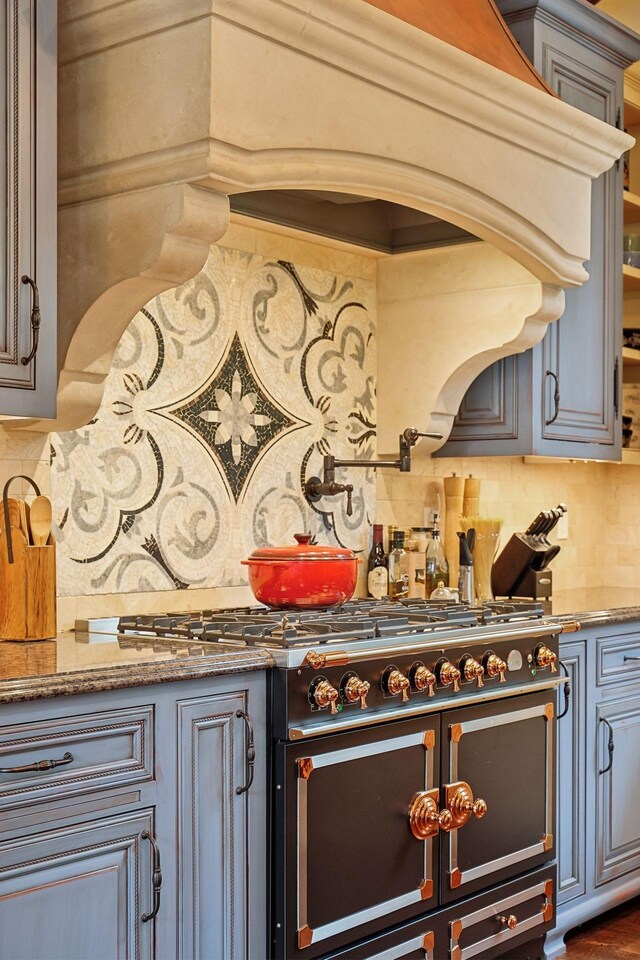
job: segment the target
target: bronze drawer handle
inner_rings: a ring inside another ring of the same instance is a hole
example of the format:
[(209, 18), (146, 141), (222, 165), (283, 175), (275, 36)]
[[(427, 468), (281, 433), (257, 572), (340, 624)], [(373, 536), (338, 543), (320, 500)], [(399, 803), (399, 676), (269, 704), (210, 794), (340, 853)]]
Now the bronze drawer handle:
[(75, 759), (70, 752), (66, 752), (61, 759), (51, 759), (38, 761), (27, 765), (12, 767), (0, 768), (0, 773), (21, 773), (28, 772), (47, 771), (59, 766), (69, 764)]
[(39, 293), (37, 285), (29, 276), (24, 275), (20, 278), (23, 284), (30, 284), (33, 295), (33, 301), (31, 313), (32, 346), (29, 355), (21, 357), (21, 363), (26, 366), (33, 360), (38, 350), (41, 320), (41, 316), (39, 298)]
[(557, 374), (550, 370), (545, 371), (545, 378), (552, 377), (554, 381), (554, 392), (553, 396), (554, 406), (554, 413), (550, 418), (545, 420), (546, 427), (555, 422), (559, 413), (560, 395), (559, 386), (559, 382)]
[(236, 787), (236, 794), (239, 795), (248, 792), (253, 782), (254, 776), (255, 754), (255, 743), (253, 726), (249, 717), (245, 711), (238, 709), (235, 714), (237, 718), (244, 720), (246, 727), (246, 743), (245, 766), (246, 773), (245, 780), (245, 785)]
[(623, 659), (624, 662), (631, 661), (640, 661), (640, 656), (629, 656), (625, 655)]
[(614, 735), (612, 726), (608, 719), (604, 717), (599, 717), (599, 723), (605, 723), (609, 732), (607, 747), (609, 755), (609, 761), (606, 767), (598, 771), (600, 775), (608, 772), (612, 770), (613, 764), (615, 744), (614, 743)]
[(158, 913), (160, 906), (162, 879), (160, 853), (160, 849), (158, 844), (154, 837), (147, 831), (143, 831), (141, 835), (143, 839), (148, 839), (152, 845), (153, 857), (152, 889), (153, 895), (153, 908), (151, 912), (147, 914), (143, 914), (141, 918), (141, 922), (147, 922), (155, 918)]

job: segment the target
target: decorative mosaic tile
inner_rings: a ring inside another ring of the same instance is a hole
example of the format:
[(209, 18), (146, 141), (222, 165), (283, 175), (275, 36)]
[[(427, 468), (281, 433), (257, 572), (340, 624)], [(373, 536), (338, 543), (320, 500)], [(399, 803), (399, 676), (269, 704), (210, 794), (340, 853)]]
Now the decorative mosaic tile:
[[(52, 437), (52, 493), (62, 537), (59, 547), (59, 588), (62, 595), (151, 591), (246, 584), (241, 560), (259, 546), (291, 543), (295, 531), (310, 530), (324, 543), (340, 543), (362, 553), (375, 508), (374, 471), (369, 467), (347, 471), (354, 486), (352, 517), (347, 517), (345, 497), (326, 498), (312, 507), (303, 496), (304, 479), (322, 472), (322, 454), (367, 460), (374, 456), (376, 420), (375, 391), (375, 304), (373, 283), (215, 246), (202, 272), (186, 285), (157, 297), (134, 317), (118, 347), (101, 406), (93, 422), (80, 430)], [(347, 472), (339, 469), (337, 479), (346, 481)]]

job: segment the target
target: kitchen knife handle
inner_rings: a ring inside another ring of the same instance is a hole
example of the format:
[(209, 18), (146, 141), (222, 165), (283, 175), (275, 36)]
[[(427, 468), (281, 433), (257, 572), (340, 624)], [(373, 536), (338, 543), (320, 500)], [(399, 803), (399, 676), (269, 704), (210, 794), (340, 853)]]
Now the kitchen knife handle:
[(559, 387), (559, 380), (557, 374), (550, 370), (545, 371), (545, 379), (548, 377), (552, 377), (554, 381), (554, 391), (553, 396), (554, 408), (554, 412), (551, 418), (545, 420), (545, 425), (548, 426), (555, 422), (559, 413), (560, 396)]

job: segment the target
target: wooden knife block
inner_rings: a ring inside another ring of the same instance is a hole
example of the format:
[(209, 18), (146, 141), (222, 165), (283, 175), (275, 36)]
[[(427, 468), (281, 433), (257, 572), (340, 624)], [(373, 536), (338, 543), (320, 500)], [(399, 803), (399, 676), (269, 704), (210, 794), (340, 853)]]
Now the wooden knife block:
[(13, 528), (10, 533), (13, 550), (13, 563), (9, 563), (5, 517), (0, 509), (0, 639), (19, 641), (43, 640), (55, 638), (57, 634), (56, 611), (56, 548), (50, 535), (47, 546), (29, 546), (20, 530)]

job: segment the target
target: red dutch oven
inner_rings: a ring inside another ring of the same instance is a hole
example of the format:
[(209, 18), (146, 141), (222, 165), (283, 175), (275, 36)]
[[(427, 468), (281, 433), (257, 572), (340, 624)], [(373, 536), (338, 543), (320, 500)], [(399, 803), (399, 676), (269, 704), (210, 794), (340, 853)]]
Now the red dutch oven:
[(322, 607), (340, 604), (351, 598), (356, 586), (359, 561), (349, 549), (311, 544), (311, 535), (295, 534), (297, 545), (288, 547), (270, 547), (257, 550), (246, 560), (241, 563), (249, 567), (249, 583), (256, 598), (259, 602), (272, 607), (283, 608), (289, 607), (308, 608)]

